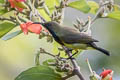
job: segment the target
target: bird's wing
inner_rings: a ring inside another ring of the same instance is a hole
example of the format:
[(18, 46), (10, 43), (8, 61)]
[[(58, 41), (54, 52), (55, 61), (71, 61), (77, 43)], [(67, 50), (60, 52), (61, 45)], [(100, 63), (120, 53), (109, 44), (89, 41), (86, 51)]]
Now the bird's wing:
[(70, 44), (75, 43), (88, 43), (93, 42), (97, 42), (99, 41), (92, 38), (92, 37), (84, 33), (81, 33), (74, 29), (70, 28), (63, 27), (65, 28), (61, 29), (62, 31), (58, 34), (62, 34), (60, 35), (59, 36), (60, 40), (65, 42), (66, 43)]

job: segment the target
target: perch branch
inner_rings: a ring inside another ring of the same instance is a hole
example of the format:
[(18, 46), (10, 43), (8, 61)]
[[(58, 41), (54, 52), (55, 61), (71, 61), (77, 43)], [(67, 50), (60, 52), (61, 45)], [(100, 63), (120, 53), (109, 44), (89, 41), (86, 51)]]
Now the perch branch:
[(62, 80), (65, 80), (75, 75), (73, 72), (72, 74), (70, 74), (62, 78)]
[[(81, 80), (85, 80), (82, 75), (80, 71), (80, 68), (77, 63), (75, 59), (73, 58), (70, 59), (74, 69), (73, 72), (73, 73), (79, 77), (80, 79)], [(68, 47), (67, 49), (64, 45), (63, 47), (68, 56), (71, 57), (72, 55), (71, 51), (68, 50)]]

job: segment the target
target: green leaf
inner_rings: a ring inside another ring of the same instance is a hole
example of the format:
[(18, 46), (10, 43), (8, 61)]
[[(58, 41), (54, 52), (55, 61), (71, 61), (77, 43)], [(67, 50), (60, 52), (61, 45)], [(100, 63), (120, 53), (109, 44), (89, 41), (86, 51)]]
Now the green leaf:
[(57, 73), (51, 68), (47, 66), (44, 66), (40, 65), (42, 66), (33, 67), (23, 72), (19, 75), (17, 76), (15, 80), (62, 80), (62, 79), (61, 75)]
[(114, 11), (120, 11), (120, 6), (116, 4), (114, 6), (113, 4)]
[(50, 11), (51, 14), (54, 10), (56, 5), (57, 7), (59, 4), (59, 0), (45, 0), (45, 2)]
[(4, 22), (0, 24), (0, 38), (10, 31), (15, 27), (15, 24), (10, 22)]
[(47, 59), (49, 60), (45, 60), (42, 64), (47, 66), (51, 66), (51, 64), (55, 64), (56, 60), (54, 59)]
[(68, 57), (65, 52), (66, 51), (58, 51), (60, 50), (57, 48), (61, 48), (61, 45), (59, 44), (55, 41), (54, 40), (53, 45), (52, 51), (55, 55), (59, 55), (57, 54), (60, 52), (60, 57), (67, 58), (68, 58)]
[(98, 3), (97, 3), (94, 1), (88, 1), (88, 5), (91, 7), (90, 12), (90, 13), (95, 14), (97, 11), (99, 7)]
[(0, 6), (0, 15), (2, 15), (8, 12), (4, 7)]
[(118, 20), (120, 20), (120, 11), (113, 11), (115, 12), (108, 13), (107, 17), (110, 18)]
[(44, 10), (44, 8), (43, 10), (42, 8), (37, 10), (40, 12), (41, 16), (45, 18), (45, 20), (50, 21), (51, 21), (50, 17), (49, 16)]
[(4, 0), (0, 0), (0, 3), (4, 3)]
[(17, 36), (23, 32), (20, 30), (9, 34), (2, 37), (2, 40), (6, 40), (4, 41), (9, 40)]
[(14, 11), (12, 10), (8, 11), (8, 10), (1, 6), (0, 7), (0, 17), (2, 15), (4, 17), (9, 17), (10, 15), (14, 15)]
[(0, 15), (2, 15), (8, 12), (8, 11), (4, 9), (0, 9)]
[(88, 13), (90, 11), (90, 7), (89, 6), (85, 0), (77, 0), (79, 1), (70, 2), (68, 5), (68, 6), (76, 9), (81, 11), (85, 13)]

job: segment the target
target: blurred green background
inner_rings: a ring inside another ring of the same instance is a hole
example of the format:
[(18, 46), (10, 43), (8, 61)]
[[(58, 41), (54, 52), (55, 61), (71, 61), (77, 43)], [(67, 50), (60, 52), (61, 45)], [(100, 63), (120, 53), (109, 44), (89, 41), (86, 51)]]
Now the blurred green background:
[[(97, 45), (106, 49), (110, 51), (111, 52), (111, 56), (110, 57), (106, 56), (100, 52), (92, 50), (86, 51), (82, 53), (77, 57), (77, 61), (81, 67), (81, 70), (87, 80), (90, 73), (88, 69), (88, 67), (85, 60), (88, 58), (94, 71), (96, 71), (99, 75), (102, 70), (103, 66), (106, 69), (112, 69), (114, 72), (113, 80), (120, 80), (120, 40), (120, 21), (109, 19), (99, 19), (95, 21), (95, 22), (92, 26), (92, 34), (94, 38), (100, 41), (100, 42), (97, 43)], [(10, 40), (6, 41), (0, 40), (0, 80), (14, 80), (15, 77), (21, 72), (33, 66), (34, 66), (34, 58), (37, 52), (37, 51), (40, 47), (44, 48), (48, 51), (50, 51), (52, 45), (48, 43), (47, 43), (45, 39), (38, 39), (38, 36), (34, 34), (29, 33), (29, 35), (24, 35), (22, 32), (22, 34)], [(72, 26), (72, 22), (76, 20), (77, 17), (85, 19), (87, 19), (87, 16), (89, 15), (94, 16), (90, 14), (85, 14), (84, 14), (76, 10), (69, 8), (67, 8), (65, 12), (65, 14), (64, 25), (68, 25)], [(44, 55), (41, 55), (40, 58), (41, 61), (45, 60), (48, 56)], [(73, 77), (69, 80), (75, 79), (76, 80), (80, 80), (76, 77)], [(115, 1), (118, 3), (120, 2), (119, 0), (118, 0)], [(19, 26), (18, 29), (20, 29)]]

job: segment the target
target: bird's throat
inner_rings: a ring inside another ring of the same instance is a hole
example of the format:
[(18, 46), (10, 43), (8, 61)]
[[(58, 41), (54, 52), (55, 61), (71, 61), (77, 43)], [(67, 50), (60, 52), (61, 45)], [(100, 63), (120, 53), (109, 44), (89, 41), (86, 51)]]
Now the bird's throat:
[(55, 40), (57, 42), (62, 45), (64, 45), (60, 39), (52, 29), (51, 30), (49, 26), (46, 26), (46, 28), (51, 34)]

